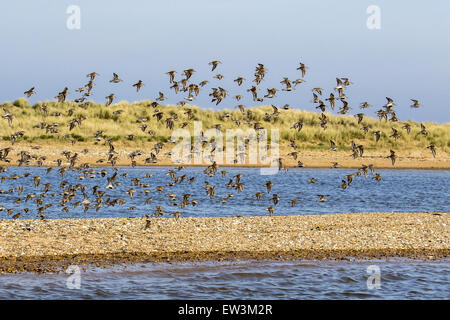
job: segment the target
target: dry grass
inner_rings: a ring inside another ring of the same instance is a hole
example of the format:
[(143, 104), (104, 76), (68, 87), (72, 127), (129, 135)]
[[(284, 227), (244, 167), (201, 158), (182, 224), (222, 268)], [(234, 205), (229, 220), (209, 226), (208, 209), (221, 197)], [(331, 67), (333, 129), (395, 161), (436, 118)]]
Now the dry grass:
[[(202, 109), (195, 106), (182, 107), (167, 105), (156, 107), (165, 114), (159, 122), (154, 116), (155, 109), (150, 106), (151, 101), (142, 101), (131, 104), (125, 101), (106, 107), (103, 103), (98, 104), (90, 102), (83, 108), (73, 102), (58, 103), (54, 102), (44, 102), (48, 107), (48, 116), (44, 117), (40, 102), (30, 107), (26, 99), (21, 98), (12, 103), (6, 103), (1, 106), (14, 115), (13, 126), (9, 127), (6, 119), (0, 119), (3, 124), (0, 128), (0, 137), (9, 141), (10, 135), (18, 131), (25, 131), (24, 136), (18, 139), (18, 144), (22, 141), (31, 142), (36, 145), (46, 145), (50, 139), (54, 142), (68, 143), (67, 134), (73, 134), (71, 139), (99, 144), (93, 140), (96, 130), (104, 130), (103, 137), (112, 139), (120, 147), (147, 147), (149, 142), (166, 141), (170, 138), (172, 131), (166, 127), (164, 119), (175, 114), (179, 117), (175, 122), (175, 130), (184, 122), (189, 122), (187, 129), (193, 132), (193, 121), (188, 121), (185, 111), (188, 107), (193, 110), (194, 120), (202, 121), (203, 131), (217, 124), (223, 124), (223, 129), (238, 128), (231, 120), (242, 120), (241, 128), (245, 129), (250, 126), (243, 123), (248, 119), (238, 110), (223, 110), (217, 111)], [(341, 150), (348, 150), (352, 141), (363, 145), (367, 151), (385, 151), (391, 149), (402, 151), (424, 150), (430, 143), (434, 143), (439, 153), (450, 153), (450, 124), (424, 123), (429, 136), (417, 135), (420, 130), (420, 123), (410, 121), (411, 133), (407, 134), (402, 127), (405, 122), (393, 122), (367, 117), (358, 125), (355, 116), (339, 116), (326, 113), (329, 120), (327, 130), (322, 129), (319, 125), (319, 113), (296, 110), (280, 110), (280, 115), (269, 121), (264, 120), (265, 113), (273, 113), (270, 105), (250, 109), (253, 113), (252, 121), (260, 122), (263, 127), (268, 129), (279, 128), (282, 145), (293, 139), (302, 150), (328, 150), (329, 140), (333, 139)], [(55, 134), (47, 133), (41, 129), (32, 127), (42, 122), (57, 123), (59, 132)], [(70, 132), (68, 125), (70, 119), (79, 116), (88, 117), (82, 123), (81, 128), (76, 127)], [(137, 120), (143, 117), (148, 117), (147, 130), (153, 130), (156, 135), (150, 135), (140, 129)], [(389, 137), (392, 133), (391, 127), (401, 131), (401, 137), (396, 141)], [(301, 121), (305, 124), (300, 132), (289, 128), (297, 121)], [(375, 136), (371, 133), (377, 130), (382, 131), (380, 142), (375, 142)], [(360, 128), (364, 125), (370, 129), (367, 134)], [(69, 109), (75, 110), (70, 118), (66, 113)], [(119, 116), (112, 113), (118, 110), (124, 110)], [(132, 141), (125, 138), (130, 134), (135, 136)], [(230, 118), (221, 118), (226, 113), (232, 114)], [(52, 116), (56, 112), (60, 112), (62, 116)]]

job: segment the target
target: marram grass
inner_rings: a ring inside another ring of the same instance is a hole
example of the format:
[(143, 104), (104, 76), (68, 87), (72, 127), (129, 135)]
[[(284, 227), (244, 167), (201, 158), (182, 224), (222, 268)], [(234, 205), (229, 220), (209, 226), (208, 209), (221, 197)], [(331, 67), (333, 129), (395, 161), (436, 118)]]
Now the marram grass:
[[(111, 139), (120, 145), (144, 147), (159, 141), (168, 141), (173, 131), (167, 128), (164, 119), (174, 114), (178, 116), (173, 129), (180, 128), (181, 123), (188, 122), (186, 129), (193, 133), (193, 120), (202, 121), (202, 130), (207, 130), (217, 124), (222, 124), (222, 130), (238, 127), (232, 120), (241, 120), (240, 128), (245, 129), (251, 127), (245, 123), (248, 117), (237, 110), (210, 110), (188, 105), (183, 107), (170, 105), (161, 105), (155, 108), (150, 106), (151, 101), (143, 101), (132, 103), (122, 101), (107, 107), (101, 103), (89, 102), (86, 107), (81, 107), (73, 102), (60, 103), (51, 101), (45, 102), (49, 113), (45, 117), (40, 102), (32, 106), (23, 97), (12, 103), (8, 102), (0, 105), (14, 115), (11, 128), (6, 119), (0, 119), (0, 137), (8, 141), (11, 135), (19, 131), (24, 131), (24, 135), (17, 139), (17, 143), (28, 142), (37, 145), (52, 142), (69, 143), (66, 134), (72, 134), (71, 139), (94, 143), (95, 132), (99, 130), (103, 131), (102, 137)], [(397, 151), (423, 149), (432, 142), (440, 152), (448, 153), (450, 149), (450, 123), (443, 124), (424, 122), (428, 135), (416, 135), (421, 130), (420, 123), (408, 121), (411, 126), (410, 135), (402, 127), (406, 122), (392, 122), (365, 116), (360, 125), (353, 115), (340, 116), (327, 113), (328, 122), (326, 131), (319, 126), (319, 113), (294, 109), (286, 110), (280, 109), (280, 114), (269, 121), (264, 121), (264, 115), (272, 113), (273, 109), (269, 105), (247, 109), (253, 111), (252, 122), (258, 121), (261, 126), (269, 130), (275, 128), (279, 130), (281, 144), (294, 140), (301, 149), (329, 149), (329, 139), (334, 140), (339, 147), (349, 147), (352, 141), (358, 144), (363, 144), (366, 150), (380, 150), (393, 149)], [(41, 122), (58, 124), (58, 133), (47, 133), (44, 129), (32, 128)], [(68, 124), (70, 120), (80, 116), (86, 117), (79, 129), (78, 125), (70, 131)], [(146, 133), (140, 129), (138, 119), (148, 117)], [(402, 134), (397, 141), (389, 137), (392, 133), (392, 128), (396, 129)], [(303, 130), (290, 129), (297, 120), (303, 122)], [(154, 115), (157, 108), (165, 114), (159, 122)], [(372, 131), (382, 131), (381, 139), (377, 143)], [(187, 120), (186, 109), (192, 109), (194, 115), (192, 120)], [(369, 129), (368, 134), (360, 129), (366, 125)], [(66, 112), (73, 108), (72, 117)], [(133, 141), (126, 138), (130, 135), (134, 135)], [(122, 110), (122, 114), (113, 114), (118, 110)], [(154, 135), (148, 135), (149, 130), (154, 131)], [(370, 108), (366, 113), (374, 113)], [(231, 117), (223, 118), (228, 113)]]

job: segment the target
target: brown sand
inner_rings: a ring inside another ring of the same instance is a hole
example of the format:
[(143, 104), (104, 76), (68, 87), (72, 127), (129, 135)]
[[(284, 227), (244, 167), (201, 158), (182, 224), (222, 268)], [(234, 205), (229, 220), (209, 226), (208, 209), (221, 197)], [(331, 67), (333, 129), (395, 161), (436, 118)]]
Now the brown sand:
[(329, 259), (405, 257), (412, 258), (448, 258), (450, 245), (449, 222), (450, 213), (428, 213), (359, 213), (320, 215), (208, 218), (151, 218), (147, 229), (147, 218), (116, 218), (29, 220), (0, 220), (0, 272), (15, 272), (26, 271), (43, 272), (60, 271), (71, 264), (85, 265), (89, 264), (104, 265), (119, 263), (158, 262), (210, 260), (266, 259)]
[[(450, 169), (450, 154), (439, 151), (435, 159), (429, 150), (411, 150), (397, 151), (398, 157), (394, 167), (389, 159), (385, 157), (389, 155), (389, 150), (365, 151), (364, 156), (354, 159), (350, 156), (351, 152), (347, 151), (299, 150), (298, 159), (294, 160), (291, 156), (286, 155), (292, 151), (286, 146), (282, 146), (280, 152), (284, 164), (289, 167), (295, 167), (300, 159), (306, 168), (330, 168), (333, 162), (337, 162), (343, 168), (360, 168), (362, 164), (372, 164), (377, 168), (402, 169)], [(50, 145), (39, 145), (40, 149), (32, 149), (33, 144), (24, 144), (16, 143), (10, 153), (11, 163), (0, 163), (3, 165), (17, 165), (18, 155), (20, 151), (26, 151), (33, 155), (37, 158), (44, 155), (47, 159), (43, 162), (43, 166), (56, 166), (55, 160), (59, 158), (63, 160), (63, 165), (68, 165), (69, 163), (65, 157), (60, 154), (65, 150), (79, 153), (77, 165), (86, 163), (90, 166), (110, 166), (106, 161), (108, 149), (106, 146), (80, 142), (72, 146), (51, 143)], [(133, 147), (120, 146), (116, 148), (117, 150), (119, 159), (116, 165), (123, 166), (128, 166), (132, 163), (128, 156), (132, 151), (141, 150), (144, 154), (135, 159), (138, 166), (145, 165), (174, 166), (179, 164), (173, 162), (166, 152), (170, 151), (173, 145), (169, 144), (158, 155), (158, 164), (146, 164), (144, 159), (149, 156), (150, 150), (154, 143), (151, 143), (141, 147), (137, 146)], [(236, 164), (236, 166), (243, 167), (257, 167), (262, 165), (248, 164), (248, 159), (244, 164)], [(232, 164), (218, 164), (222, 166), (235, 166)], [(33, 161), (28, 165), (37, 165), (37, 161)], [(106, 160), (100, 164), (96, 161), (100, 159)], [(85, 149), (89, 149), (87, 154), (81, 153)], [(6, 147), (11, 145), (0, 144), (0, 147)], [(210, 164), (208, 163), (203, 163), (202, 166)]]

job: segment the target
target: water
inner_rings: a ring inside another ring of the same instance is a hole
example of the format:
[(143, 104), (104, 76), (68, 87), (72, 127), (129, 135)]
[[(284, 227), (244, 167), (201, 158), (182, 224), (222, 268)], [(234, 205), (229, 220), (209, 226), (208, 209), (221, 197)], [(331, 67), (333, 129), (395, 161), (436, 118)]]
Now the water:
[[(11, 218), (15, 213), (22, 212), (22, 218), (36, 218), (38, 205), (34, 202), (43, 191), (45, 182), (51, 184), (50, 190), (43, 199), (42, 205), (53, 204), (45, 212), (47, 218), (114, 217), (141, 217), (147, 213), (153, 213), (155, 206), (163, 206), (166, 218), (170, 212), (179, 211), (186, 217), (195, 217), (268, 215), (266, 208), (270, 205), (275, 207), (275, 214), (312, 214), (358, 212), (389, 212), (450, 211), (450, 203), (448, 199), (450, 183), (450, 170), (376, 170), (382, 177), (381, 181), (372, 180), (372, 174), (367, 179), (363, 176), (355, 176), (350, 187), (344, 190), (339, 187), (346, 174), (356, 173), (356, 169), (313, 169), (299, 168), (267, 176), (261, 175), (258, 168), (225, 168), (228, 172), (224, 179), (219, 173), (213, 177), (208, 177), (202, 173), (203, 168), (185, 168), (176, 172), (176, 177), (186, 174), (187, 178), (183, 182), (171, 187), (165, 185), (171, 181), (167, 173), (172, 167), (142, 167), (136, 168), (122, 167), (118, 172), (117, 179), (121, 184), (113, 189), (105, 189), (107, 182), (106, 178), (114, 172), (112, 168), (95, 168), (97, 174), (103, 169), (109, 171), (104, 178), (99, 174), (92, 178), (79, 179), (80, 172), (67, 170), (64, 180), (73, 185), (82, 184), (86, 186), (86, 192), (92, 205), (95, 198), (91, 187), (98, 185), (99, 189), (106, 192), (104, 199), (123, 199), (127, 201), (124, 205), (103, 206), (97, 212), (93, 207), (84, 212), (84, 205), (73, 207), (74, 202), (84, 200), (80, 189), (75, 197), (68, 205), (70, 213), (64, 212), (59, 204), (62, 190), (58, 185), (62, 180), (56, 168), (46, 175), (46, 168), (32, 167), (10, 167), (1, 176), (11, 177), (14, 173), (21, 177), (16, 179), (6, 179), (0, 186), (6, 193), (0, 194), (0, 202), (7, 209), (13, 209), (13, 213), (7, 216), (6, 211), (0, 212), (2, 218)], [(189, 205), (181, 209), (173, 206), (166, 193), (175, 193), (180, 204), (183, 193), (191, 193), (190, 200), (198, 200), (197, 206)], [(243, 192), (239, 193), (234, 189), (225, 187), (229, 180), (238, 173), (242, 173)], [(207, 197), (203, 186), (206, 181), (216, 187), (216, 196), (212, 198)], [(141, 177), (141, 182), (148, 183), (149, 187), (132, 186), (132, 180), (136, 177)], [(267, 180), (271, 180), (274, 184), (272, 191), (269, 195), (264, 185)], [(32, 176), (41, 175), (41, 185), (35, 188)], [(19, 196), (16, 189), (13, 193), (6, 192), (21, 185), (25, 186), (23, 193)], [(280, 202), (274, 206), (270, 199), (275, 192), (280, 198)], [(131, 187), (137, 190), (132, 200), (126, 192)], [(37, 198), (25, 202), (25, 196), (30, 193), (35, 193)], [(221, 198), (230, 193), (234, 194), (225, 204), (221, 203)], [(319, 194), (327, 195), (328, 202), (317, 202)], [(290, 206), (289, 201), (297, 197), (299, 201), (295, 207)], [(164, 185), (166, 189), (161, 193), (154, 190), (158, 185)], [(257, 192), (263, 192), (262, 198), (259, 202), (253, 195)], [(307, 183), (311, 177), (317, 178), (318, 183)], [(144, 204), (147, 197), (153, 197), (152, 203)], [(143, 193), (146, 188), (151, 190), (148, 196)], [(197, 179), (191, 184), (187, 181), (192, 177)], [(25, 178), (21, 176), (26, 172), (31, 174)], [(148, 173), (152, 174), (151, 178), (143, 177)], [(22, 203), (13, 203), (21, 197)], [(27, 213), (23, 212), (24, 207), (31, 210)], [(128, 172), (127, 178), (121, 175)], [(136, 206), (135, 210), (128, 209)]]
[[(333, 261), (311, 262), (300, 261), (280, 262), (260, 261), (183, 263), (116, 266), (110, 269), (89, 267), (86, 272), (81, 272), (80, 289), (69, 289), (66, 284), (68, 275), (64, 273), (56, 274), (35, 274), (31, 273), (0, 275), (0, 299), (226, 299), (450, 299), (450, 266), (448, 261), (420, 261), (395, 259), (388, 261)], [(369, 275), (367, 269), (371, 264), (380, 267), (380, 289), (368, 289), (367, 282)]]
[[(61, 191), (59, 184), (62, 180), (56, 168), (46, 175), (46, 168), (28, 167), (10, 167), (1, 176), (23, 175), (27, 171), (31, 175), (25, 178), (6, 179), (0, 186), (6, 192), (23, 184), (25, 191), (19, 196), (16, 191), (0, 194), (0, 200), (5, 209), (13, 209), (13, 213), (22, 212), (22, 218), (37, 218), (37, 204), (32, 200), (25, 202), (25, 196), (30, 193), (41, 194), (45, 183), (51, 183), (51, 189), (43, 199), (42, 205), (49, 203), (53, 205), (45, 211), (47, 218), (114, 217), (140, 217), (146, 213), (152, 213), (157, 205), (163, 206), (166, 215), (178, 209), (185, 216), (195, 217), (268, 215), (266, 207), (274, 204), (268, 200), (275, 192), (282, 199), (275, 207), (275, 214), (314, 214), (356, 212), (389, 212), (450, 211), (449, 192), (450, 171), (440, 170), (376, 170), (382, 177), (381, 182), (355, 175), (352, 185), (344, 191), (338, 187), (346, 174), (355, 173), (355, 169), (296, 169), (270, 176), (262, 176), (257, 168), (227, 168), (228, 173), (224, 179), (220, 174), (209, 178), (202, 173), (203, 168), (186, 168), (176, 172), (176, 176), (187, 174), (185, 181), (172, 187), (167, 186), (161, 194), (155, 191), (155, 187), (169, 183), (168, 167), (120, 168), (117, 180), (122, 183), (113, 190), (105, 189), (107, 181), (98, 174), (93, 178), (78, 179), (80, 173), (68, 170), (64, 180), (73, 185), (84, 184), (91, 203), (95, 197), (92, 193), (92, 187), (97, 184), (107, 194), (103, 197), (126, 199), (125, 204), (84, 211), (82, 205), (73, 209), (73, 202), (84, 200), (81, 192), (69, 203), (70, 213), (65, 213), (59, 204)], [(81, 289), (69, 289), (66, 285), (68, 274), (40, 274), (28, 273), (0, 275), (0, 299), (450, 299), (449, 260), (434, 261), (398, 260), (379, 261), (292, 261), (286, 262), (260, 261), (139, 264), (104, 269), (92, 267), (81, 273)], [(165, 195), (171, 191), (180, 197), (185, 193), (191, 193), (191, 200), (198, 200), (198, 206), (188, 206), (182, 209), (171, 206), (172, 201)], [(367, 289), (367, 268), (370, 264), (379, 266), (381, 273), (381, 289)], [(239, 193), (224, 186), (236, 173), (242, 173), (243, 192)], [(216, 186), (216, 196), (211, 199), (205, 195), (204, 181)], [(149, 183), (150, 187), (131, 186), (133, 177), (141, 177), (141, 182)], [(268, 179), (274, 183), (271, 195), (267, 194), (264, 184)], [(32, 176), (41, 175), (41, 185), (35, 189)], [(125, 192), (131, 187), (136, 188), (133, 200)], [(229, 193), (235, 194), (224, 204), (219, 200)], [(328, 195), (326, 202), (317, 202), (318, 194)], [(292, 208), (288, 202), (295, 198), (300, 198), (297, 206)], [(96, 168), (96, 172), (106, 169), (109, 177), (114, 172), (112, 168)], [(264, 192), (260, 202), (253, 195), (257, 192)], [(147, 197), (153, 197), (153, 201), (147, 206), (144, 202)], [(313, 184), (307, 182), (312, 176), (319, 181)], [(189, 177), (196, 177), (195, 183), (188, 184)], [(144, 188), (152, 190), (148, 196), (143, 193)], [(7, 215), (6, 210), (1, 213), (3, 218), (11, 218)], [(152, 178), (143, 178), (148, 173), (152, 173)], [(23, 212), (24, 207), (31, 208), (28, 213)], [(137, 210), (127, 210), (134, 205)], [(14, 203), (20, 197), (22, 203)], [(121, 173), (129, 173), (126, 178)]]

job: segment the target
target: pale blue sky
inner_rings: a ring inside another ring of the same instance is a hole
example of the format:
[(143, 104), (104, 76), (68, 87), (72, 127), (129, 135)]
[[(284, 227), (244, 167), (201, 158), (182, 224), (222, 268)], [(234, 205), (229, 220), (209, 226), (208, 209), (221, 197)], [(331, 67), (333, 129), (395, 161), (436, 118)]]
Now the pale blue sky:
[[(229, 90), (232, 95), (240, 93), (245, 97), (243, 105), (254, 106), (246, 90), (253, 84), (249, 81), (239, 88), (231, 81), (237, 76), (243, 76), (251, 81), (256, 63), (262, 63), (269, 69), (260, 94), (265, 94), (266, 88), (282, 86), (278, 83), (285, 76), (294, 79), (299, 77), (297, 66), (301, 60), (309, 67), (304, 83), (293, 93), (280, 92), (277, 99), (264, 100), (279, 106), (288, 103), (293, 107), (316, 111), (311, 102), (311, 87), (323, 87), (327, 96), (335, 85), (335, 77), (349, 77), (354, 83), (347, 91), (352, 114), (359, 112), (359, 103), (366, 100), (374, 106), (364, 112), (370, 116), (385, 103), (385, 96), (393, 98), (398, 105), (397, 114), (401, 120), (450, 122), (450, 1), (383, 1), (379, 0), (319, 1), (296, 1), (292, 0), (270, 1), (216, 0), (170, 1), (113, 1), (63, 0), (31, 1), (0, 2), (0, 101), (11, 101), (23, 96), (24, 91), (35, 85), (37, 94), (30, 99), (31, 103), (51, 99), (67, 85), (71, 93), (69, 99), (78, 98), (73, 90), (87, 83), (86, 73), (95, 71), (101, 74), (95, 82), (93, 100), (101, 102), (108, 93), (115, 93), (118, 100), (132, 101), (157, 98), (158, 91), (163, 91), (169, 99), (168, 103), (176, 103), (186, 95), (174, 95), (168, 88), (168, 78), (164, 72), (174, 69), (180, 72), (191, 67), (199, 71), (191, 79), (197, 83), (206, 79), (211, 81), (211, 85), (204, 89), (195, 103), (203, 108), (234, 108), (236, 102), (228, 97), (217, 107), (209, 102), (210, 88), (219, 85)], [(71, 4), (81, 6), (81, 30), (68, 30), (66, 9)], [(369, 30), (366, 26), (368, 5), (378, 5), (381, 10), (381, 30)], [(214, 73), (210, 72), (208, 62), (217, 58), (223, 62)], [(142, 79), (146, 85), (138, 94), (131, 84)], [(114, 71), (125, 81), (120, 84), (109, 84)], [(411, 99), (418, 99), (424, 106), (420, 109), (410, 110)], [(211, 77), (219, 72), (226, 77), (221, 82)]]

